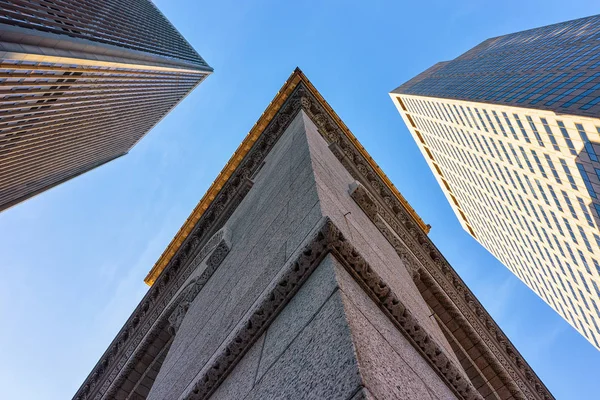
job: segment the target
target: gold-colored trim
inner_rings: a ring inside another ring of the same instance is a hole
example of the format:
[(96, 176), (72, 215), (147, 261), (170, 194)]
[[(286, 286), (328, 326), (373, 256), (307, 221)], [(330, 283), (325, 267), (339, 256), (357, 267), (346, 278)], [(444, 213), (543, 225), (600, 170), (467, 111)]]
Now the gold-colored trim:
[[(24, 53), (8, 51), (0, 51), (1, 59), (6, 60), (21, 61), (41, 63), (47, 63), (69, 65), (76, 65), (84, 67), (121, 68), (136, 70), (141, 70), (169, 72), (187, 73), (197, 75), (210, 75), (213, 71), (207, 70), (186, 68), (177, 66), (171, 67), (146, 64), (138, 62), (132, 62), (124, 59), (117, 61), (107, 61), (99, 59), (89, 59), (73, 57), (56, 56), (31, 53)], [(42, 70), (34, 66), (29, 66), (28, 70)], [(3, 64), (1, 68), (6, 69), (10, 67), (10, 64)], [(69, 70), (77, 70), (73, 68)]]
[(190, 215), (186, 220), (171, 242), (143, 281), (151, 287), (183, 243), (222, 188), (284, 103), (300, 82), (302, 82), (339, 126), (343, 132), (359, 151), (382, 180), (424, 231), (428, 234), (430, 227), (426, 225), (360, 143), (299, 68), (296, 68), (247, 135)]

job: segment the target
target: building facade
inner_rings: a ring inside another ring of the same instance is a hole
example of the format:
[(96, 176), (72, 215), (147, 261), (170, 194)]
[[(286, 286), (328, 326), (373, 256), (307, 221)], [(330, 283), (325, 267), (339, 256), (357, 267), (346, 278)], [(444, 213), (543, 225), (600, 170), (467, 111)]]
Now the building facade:
[(393, 91), (390, 95), (464, 228), (594, 345), (600, 350), (600, 139), (600, 32), (600, 15), (489, 39), (454, 60), (437, 64)]
[(300, 70), (295, 71), (273, 100), (145, 279), (152, 286), (74, 397), (78, 399), (412, 399), (549, 399), (553, 397), (428, 238), (427, 227)]
[(14, 1), (0, 0), (0, 211), (76, 176), (125, 154), (162, 118), (212, 71), (208, 65), (149, 0), (59, 0)]

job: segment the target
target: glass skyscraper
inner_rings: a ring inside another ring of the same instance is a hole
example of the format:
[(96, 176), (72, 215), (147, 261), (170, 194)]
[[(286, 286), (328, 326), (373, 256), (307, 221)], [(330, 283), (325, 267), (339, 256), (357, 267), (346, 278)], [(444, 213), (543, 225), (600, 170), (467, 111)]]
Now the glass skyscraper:
[(393, 91), (390, 95), (464, 228), (600, 350), (600, 135), (600, 16), (593, 16), (489, 39), (451, 61), (438, 63)]
[(147, 132), (212, 71), (208, 65), (149, 0), (0, 0), (0, 211), (43, 191), (127, 153)]

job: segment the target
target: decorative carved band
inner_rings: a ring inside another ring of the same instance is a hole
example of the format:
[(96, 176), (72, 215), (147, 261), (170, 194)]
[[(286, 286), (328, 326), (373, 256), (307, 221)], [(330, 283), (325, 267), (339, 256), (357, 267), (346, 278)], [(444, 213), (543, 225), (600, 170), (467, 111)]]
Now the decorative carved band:
[(207, 399), (222, 382), (299, 289), (328, 253), (333, 254), (345, 267), (391, 320), (461, 399), (482, 399), (462, 370), (445, 353), (437, 342), (426, 331), (390, 288), (380, 277), (328, 217), (324, 217), (318, 228), (307, 240), (301, 250), (297, 252), (293, 260), (286, 263), (278, 277), (274, 279), (265, 292), (227, 338), (219, 349), (211, 358), (182, 396), (186, 400), (196, 400)]
[(550, 400), (554, 398), (482, 306), (426, 235), (413, 229), (409, 221), (409, 216), (401, 213), (393, 214), (380, 204), (363, 185), (356, 182), (350, 186), (350, 195), (377, 227), (404, 262), (415, 280), (421, 280), (430, 288), (440, 302), (471, 338), (473, 343), (477, 343), (486, 359), (502, 379), (514, 397), (518, 399), (537, 399)]
[[(181, 324), (191, 304), (229, 252), (231, 248), (230, 235), (226, 226), (211, 238), (209, 242), (213, 242), (213, 238), (219, 240), (210, 250), (210, 255), (206, 263), (206, 268), (199, 277), (192, 279), (184, 289), (180, 293), (175, 301), (170, 305), (167, 318), (170, 326), (170, 331), (174, 336)], [(196, 258), (201, 261), (209, 253), (205, 253), (203, 258)]]
[[(118, 356), (118, 363), (112, 366), (111, 374), (104, 377), (101, 387), (92, 392), (92, 386), (82, 387), (75, 398), (80, 399), (92, 398), (96, 400), (113, 398), (116, 392), (132, 370), (143, 356), (163, 329), (167, 328), (174, 313), (179, 309), (180, 305), (191, 297), (195, 297), (227, 255), (231, 247), (230, 232), (225, 226), (210, 238), (191, 261), (180, 277), (179, 281), (190, 276), (197, 267), (206, 259), (206, 268), (200, 276), (190, 282), (186, 288), (177, 295), (178, 290), (184, 282), (170, 286), (168, 296), (164, 296), (158, 301), (152, 296), (154, 287), (161, 287), (161, 285), (154, 286), (145, 297), (117, 337), (127, 346), (125, 351)], [(144, 318), (146, 323), (135, 325), (131, 319), (138, 321)], [(147, 312), (151, 306), (155, 307), (151, 312)], [(96, 370), (98, 378), (101, 374)], [(119, 348), (114, 348), (115, 353)]]

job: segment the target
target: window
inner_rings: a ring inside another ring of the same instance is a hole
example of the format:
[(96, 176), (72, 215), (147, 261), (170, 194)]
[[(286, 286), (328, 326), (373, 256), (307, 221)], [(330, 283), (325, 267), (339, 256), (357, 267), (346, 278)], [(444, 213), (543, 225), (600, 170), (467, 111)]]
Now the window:
[(554, 176), (557, 183), (559, 184), (563, 183), (562, 182), (556, 170), (552, 161), (548, 155), (546, 154), (545, 153), (545, 157), (548, 164)]
[(494, 116), (497, 123), (500, 128), (503, 135), (503, 136), (508, 137), (508, 136), (496, 112), (497, 111), (492, 111), (492, 113)]
[(552, 131), (545, 118), (540, 118), (540, 122), (541, 121), (548, 136), (553, 146), (554, 150), (560, 151), (558, 150), (560, 150), (556, 140)]
[(513, 115), (524, 138), (527, 143), (531, 143), (531, 142), (528, 136), (520, 119), (518, 115), (514, 113)]
[(538, 199), (537, 195), (531, 182), (527, 175), (525, 175), (523, 176), (531, 192), (536, 200)]
[(584, 144), (585, 149), (588, 155), (591, 160), (597, 162), (599, 161), (592, 144), (591, 144), (585, 131), (582, 125), (582, 124), (577, 123), (576, 126), (577, 129)]
[(466, 125), (463, 119), (461, 114), (460, 114), (456, 105), (453, 105), (454, 108), (460, 120), (462, 125), (465, 126), (466, 126)]
[(477, 116), (483, 127), (486, 132), (490, 132), (489, 131), (478, 109), (476, 108), (474, 108), (475, 111)]
[(598, 216), (600, 217), (600, 204), (594, 203), (593, 204), (593, 205), (595, 209)]
[(593, 252), (593, 250), (587, 237), (587, 236), (584, 231), (579, 225), (578, 228), (580, 235), (582, 238), (585, 245), (588, 250), (588, 251)]
[(512, 143), (508, 143), (509, 148), (510, 148), (513, 155), (518, 165), (522, 170), (523, 168), (523, 167), (521, 163), (513, 146), (512, 147)]
[[(577, 197), (581, 209), (588, 223), (591, 227), (595, 227), (595, 226), (590, 214), (589, 213), (587, 207), (584, 202), (581, 198)], [(599, 245), (600, 247), (600, 242)]]
[(531, 173), (534, 174), (535, 172), (522, 146), (519, 146), (520, 151)]
[[(566, 256), (563, 249), (561, 244), (558, 239), (555, 235), (552, 235), (554, 240), (555, 240), (557, 247), (560, 253), (563, 257), (567, 257)], [(560, 259), (556, 258), (558, 262), (558, 260)]]
[(572, 155), (577, 155), (577, 154), (567, 130), (563, 122), (561, 121), (557, 121), (557, 123), (562, 134)]
[(469, 119), (467, 116), (466, 112), (464, 110), (463, 106), (459, 105), (459, 107), (463, 114), (467, 123), (470, 128), (473, 128)]
[(583, 180), (587, 190), (589, 194), (592, 198), (597, 198), (597, 196), (587, 173), (582, 163), (576, 163), (578, 169)]
[(537, 153), (532, 148), (531, 152), (534, 159), (541, 173), (544, 178), (547, 178), (547, 176), (539, 158), (538, 157)]
[(466, 107), (472, 120), (474, 123), (478, 131), (480, 129), (478, 124), (477, 123), (471, 110), (470, 107)]
[[(567, 219), (563, 218), (563, 221), (572, 239), (572, 241), (576, 244), (578, 244), (577, 238), (576, 237)], [(567, 244), (567, 248), (570, 252), (570, 246), (569, 248), (568, 243), (564, 243)], [(573, 256), (573, 259), (576, 263), (576, 261)]]
[(487, 120), (494, 133), (495, 134), (497, 135), (498, 134), (496, 129), (486, 109), (483, 109), (483, 112), (486, 117)]
[(562, 207), (555, 192), (551, 186), (549, 185), (547, 186), (556, 205), (559, 211), (563, 211)]
[(578, 217), (572, 204), (566, 192), (564, 190), (562, 191), (561, 191), (565, 201), (573, 217), (573, 218), (578, 219)]
[(512, 125), (511, 121), (509, 119), (508, 115), (504, 112), (502, 112), (502, 114), (515, 140), (518, 140), (518, 137), (515, 130)]
[[(499, 141), (499, 143), (504, 153), (507, 160), (512, 166), (513, 164), (513, 163), (502, 141)], [(597, 172), (600, 178), (600, 170), (597, 170)]]
[(550, 205), (550, 203), (546, 195), (540, 182), (536, 179), (535, 180), (535, 181), (538, 187), (539, 191), (542, 196), (542, 197), (547, 205)]
[[(578, 265), (578, 262), (568, 242), (565, 242), (565, 247), (569, 253), (571, 258), (575, 265)], [(569, 226), (569, 231), (571, 235), (574, 242), (577, 243), (576, 240), (576, 239), (572, 231)]]
[(528, 122), (537, 140), (539, 145), (544, 148), (544, 144), (540, 135), (531, 117), (530, 116), (526, 116)]
[(560, 162), (572, 188), (576, 190), (577, 190), (577, 187), (573, 177), (571, 174), (569, 169), (564, 159), (560, 159)]

